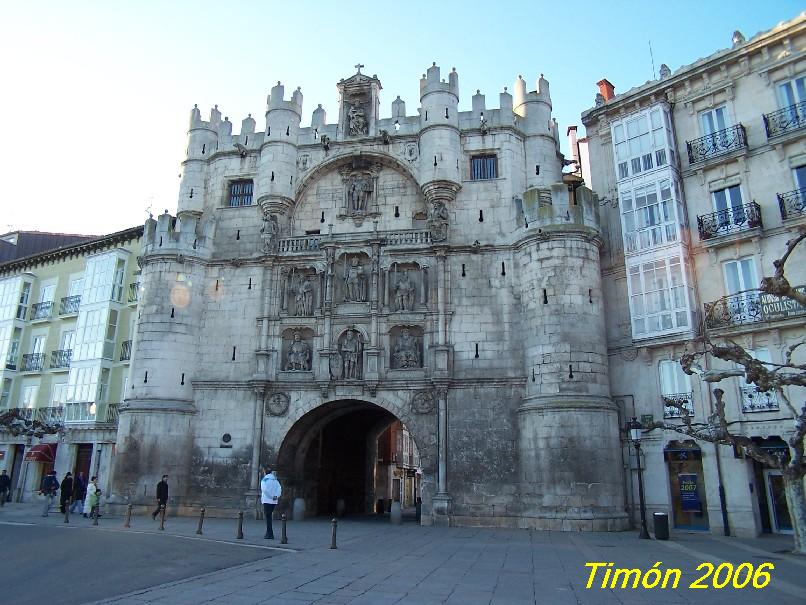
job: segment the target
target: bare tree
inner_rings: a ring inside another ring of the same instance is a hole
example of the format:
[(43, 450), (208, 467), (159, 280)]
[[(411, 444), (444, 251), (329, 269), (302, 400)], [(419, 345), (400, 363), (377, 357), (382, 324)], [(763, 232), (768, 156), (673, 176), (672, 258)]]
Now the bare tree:
[[(792, 454), (788, 457), (775, 455), (761, 447), (749, 437), (733, 432), (733, 426), (740, 422), (728, 420), (725, 412), (724, 391), (718, 387), (714, 389), (715, 402), (714, 411), (705, 422), (695, 422), (684, 407), (685, 403), (666, 402), (669, 406), (679, 408), (683, 424), (656, 422), (651, 427), (674, 431), (703, 441), (741, 448), (748, 456), (766, 466), (782, 471), (787, 503), (794, 530), (795, 551), (806, 555), (806, 495), (804, 491), (804, 477), (806, 473), (806, 460), (804, 456), (804, 440), (806, 436), (806, 400), (793, 402), (787, 395), (785, 387), (806, 387), (806, 364), (799, 364), (794, 361), (795, 352), (806, 340), (801, 340), (788, 347), (782, 364), (763, 362), (757, 359), (737, 343), (729, 340), (719, 343), (712, 341), (706, 330), (700, 338), (689, 345), (690, 351), (683, 355), (680, 362), (685, 374), (698, 376), (706, 383), (717, 383), (731, 377), (743, 378), (747, 384), (754, 385), (759, 392), (775, 391), (790, 416), (793, 430), (787, 441)], [(775, 269), (774, 276), (762, 278), (760, 292), (787, 298), (806, 307), (806, 295), (791, 286), (785, 276), (785, 264), (795, 249), (806, 237), (806, 232), (787, 242), (784, 255), (773, 262)], [(699, 362), (706, 356), (733, 363), (734, 367), (729, 369), (703, 369)], [(716, 305), (709, 312), (715, 312)]]
[(61, 433), (64, 429), (63, 425), (59, 423), (44, 422), (37, 419), (29, 419), (18, 409), (12, 409), (0, 414), (0, 430), (6, 430), (16, 437), (22, 435), (29, 437), (41, 438), (48, 434), (56, 434)]

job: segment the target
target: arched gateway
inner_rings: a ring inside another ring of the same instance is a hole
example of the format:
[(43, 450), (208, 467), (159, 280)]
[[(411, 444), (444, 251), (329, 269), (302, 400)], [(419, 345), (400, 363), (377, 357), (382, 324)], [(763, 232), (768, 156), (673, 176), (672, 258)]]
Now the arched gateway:
[(548, 83), (542, 76), (531, 92), (522, 78), (500, 96), (500, 109), (486, 108), (483, 94), (473, 96), (471, 112), (460, 112), (458, 73), (430, 66), (420, 83), (420, 108), (410, 117), (401, 98), (392, 102), (392, 118), (380, 118), (380, 80), (360, 72), (338, 82), (340, 105), (330, 124), (321, 105), (313, 113), (310, 127), (302, 127), (302, 92), (298, 89), (286, 100), (281, 83), (271, 89), (263, 132), (249, 116), (237, 136), (216, 108), (205, 121), (197, 107), (192, 110), (176, 218), (167, 213), (146, 222), (143, 238), (137, 324), (125, 401), (120, 410), (111, 499), (149, 502), (162, 472), (174, 478), (172, 495), (178, 507), (214, 503), (228, 514), (256, 500), (260, 464), (276, 465), (288, 492), (305, 499), (309, 514), (330, 512), (340, 499), (351, 513), (374, 510), (381, 462), (373, 443), (391, 423), (400, 421), (415, 439), (421, 458), (422, 523), (603, 530), (625, 527), (623, 471), (617, 409), (610, 396), (599, 252), (601, 244), (598, 200), (576, 181), (564, 181)]
[(379, 501), (385, 507), (388, 500), (400, 500), (404, 506), (413, 504), (414, 499), (420, 496), (423, 481), (430, 482), (428, 477), (423, 478), (419, 447), (410, 448), (410, 442), (417, 443), (416, 435), (394, 413), (376, 404), (357, 399), (343, 399), (324, 403), (301, 416), (286, 433), (279, 448), (274, 466), (283, 481), (287, 502), (304, 500), (305, 515), (330, 514), (343, 511), (347, 514), (362, 514), (378, 511)]

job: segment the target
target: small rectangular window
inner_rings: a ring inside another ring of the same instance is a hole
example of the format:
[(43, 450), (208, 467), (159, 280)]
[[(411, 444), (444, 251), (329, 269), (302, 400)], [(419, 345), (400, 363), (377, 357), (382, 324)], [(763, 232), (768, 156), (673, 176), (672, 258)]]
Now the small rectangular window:
[(666, 153), (665, 149), (660, 149), (655, 152), (656, 165), (660, 167), (666, 164)]
[(484, 155), (482, 156), (475, 156), (471, 157), (471, 180), (487, 180), (497, 178), (497, 155)]
[(632, 174), (637, 174), (641, 172), (641, 159), (639, 158), (633, 158), (631, 161)]
[(252, 204), (253, 188), (253, 180), (238, 180), (230, 183), (229, 207), (247, 206)]
[(618, 164), (619, 172), (619, 179), (623, 179), (628, 177), (628, 166), (627, 162), (622, 162)]
[(642, 156), (643, 169), (644, 171), (651, 170), (653, 166), (652, 161), (652, 155), (653, 154), (649, 153)]

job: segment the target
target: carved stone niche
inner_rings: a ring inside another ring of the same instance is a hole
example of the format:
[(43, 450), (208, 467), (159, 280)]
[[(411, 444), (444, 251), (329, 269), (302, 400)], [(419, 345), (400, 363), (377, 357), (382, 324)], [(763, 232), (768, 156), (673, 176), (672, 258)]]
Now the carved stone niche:
[(367, 160), (356, 155), (350, 161), (339, 169), (342, 185), (342, 203), (336, 218), (341, 220), (352, 219), (356, 226), (361, 226), (364, 220), (380, 217), (378, 202), (378, 179), (382, 168), (380, 164), (367, 161)]
[(364, 376), (364, 350), (365, 340), (361, 332), (350, 326), (340, 334), (337, 340), (337, 355), (331, 354), (330, 359), (330, 370), (331, 378), (338, 380), (362, 380)]
[(412, 312), (425, 309), (427, 300), (427, 267), (423, 266), (416, 262), (396, 262), (391, 264), (385, 273), (384, 292), (384, 304), (392, 312)]
[(370, 257), (366, 253), (343, 254), (336, 263), (336, 274), (334, 278), (334, 298), (336, 302), (353, 303), (363, 303), (369, 301), (371, 278), (370, 271), (372, 264)]
[(395, 326), (390, 331), (390, 349), (389, 368), (395, 370), (403, 370), (418, 369), (423, 367), (423, 331), (422, 327), (405, 325), (406, 326)]
[(317, 273), (316, 268), (306, 267), (299, 268), (295, 267), (290, 269), (284, 277), (282, 292), (282, 310), (291, 316), (310, 317), (321, 310), (323, 302), (323, 285), (324, 275)]
[(314, 343), (314, 333), (312, 329), (305, 327), (294, 327), (285, 329), (282, 334), (282, 354), (280, 362), (281, 366), (280, 370), (286, 372), (310, 372), (312, 367)]

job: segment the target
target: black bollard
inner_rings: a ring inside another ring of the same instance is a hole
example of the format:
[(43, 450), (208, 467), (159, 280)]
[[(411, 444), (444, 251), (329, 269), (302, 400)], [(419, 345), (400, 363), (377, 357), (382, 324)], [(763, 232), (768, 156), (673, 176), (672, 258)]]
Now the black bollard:
[(64, 509), (64, 522), (65, 524), (69, 524), (69, 520), (70, 504), (68, 501)]
[(205, 514), (205, 509), (203, 506), (200, 511), (200, 515), (198, 525), (196, 532), (197, 535), (202, 535), (204, 531), (202, 531)]
[(123, 527), (126, 528), (130, 528), (130, 523), (133, 505), (132, 507), (132, 504), (128, 504), (127, 507), (126, 515)]
[(163, 532), (165, 528), (164, 526), (166, 514), (166, 506), (167, 505), (164, 504), (160, 505), (160, 523), (159, 530), (163, 530)]
[(243, 511), (238, 511), (238, 526), (237, 530), (236, 539), (244, 539), (243, 528), (243, 518), (244, 514)]
[(287, 518), (285, 514), (281, 514), (281, 537), (280, 544), (288, 544), (287, 533)]
[(337, 535), (337, 519), (333, 518), (331, 522), (332, 527), (331, 542), (330, 549), (337, 549), (336, 537)]
[(99, 525), (98, 521), (99, 515), (99, 505), (96, 505), (96, 506), (92, 508), (91, 514), (93, 518), (93, 522), (92, 524), (93, 526), (97, 526)]

